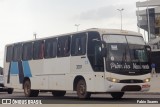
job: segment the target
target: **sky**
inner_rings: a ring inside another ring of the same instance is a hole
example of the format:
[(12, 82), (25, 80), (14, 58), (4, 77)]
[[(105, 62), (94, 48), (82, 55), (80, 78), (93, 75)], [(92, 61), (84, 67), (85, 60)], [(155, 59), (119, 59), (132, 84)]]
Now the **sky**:
[(78, 30), (83, 30), (91, 28), (109, 28), (120, 29), (121, 25), (120, 18), (120, 12), (116, 9), (124, 9), (122, 13), (122, 21), (123, 29), (133, 31), (137, 31), (136, 2), (140, 0), (0, 0), (0, 66), (4, 67), (3, 64), (4, 48), (6, 44), (34, 39), (33, 34), (35, 33), (37, 34), (37, 38), (41, 38), (45, 37), (52, 36), (59, 34), (74, 32), (77, 31), (75, 24), (80, 24)]

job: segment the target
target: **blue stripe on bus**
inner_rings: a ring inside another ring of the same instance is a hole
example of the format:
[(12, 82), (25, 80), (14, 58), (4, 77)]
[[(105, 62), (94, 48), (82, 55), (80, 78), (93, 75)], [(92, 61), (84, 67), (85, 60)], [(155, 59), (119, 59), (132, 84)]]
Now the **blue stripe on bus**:
[(28, 61), (22, 61), (23, 69), (24, 73), (24, 77), (32, 77), (32, 76), (30, 68)]
[(10, 74), (19, 74), (18, 62), (11, 62)]
[(23, 83), (24, 76), (25, 77), (32, 77), (31, 71), (30, 68), (28, 61), (20, 61), (18, 62), (10, 62), (9, 68), (8, 75), (7, 83), (10, 83), (10, 75), (14, 74), (18, 74), (19, 76), (19, 82), (22, 83)]

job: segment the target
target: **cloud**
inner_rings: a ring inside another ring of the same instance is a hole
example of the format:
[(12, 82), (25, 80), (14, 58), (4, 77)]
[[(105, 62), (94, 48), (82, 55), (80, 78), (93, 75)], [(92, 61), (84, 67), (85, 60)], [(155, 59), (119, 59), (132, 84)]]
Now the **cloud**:
[(128, 19), (129, 18), (133, 18), (133, 16), (137, 15), (135, 14), (136, 8), (135, 4), (122, 4), (124, 5), (120, 4), (122, 5), (110, 5), (102, 7), (95, 9), (90, 10), (82, 12), (74, 17), (75, 19), (84, 20), (104, 20), (108, 19), (117, 18), (119, 19), (119, 14), (120, 14), (118, 10), (117, 9), (125, 8), (124, 9), (123, 14), (124, 18)]
[(119, 9), (124, 8), (123, 15), (123, 22), (122, 20), (123, 29), (127, 30), (136, 31), (137, 31), (137, 25), (136, 10), (136, 6), (134, 2), (126, 4), (122, 4), (122, 2), (118, 4), (114, 4), (108, 5), (108, 4), (104, 6), (99, 7), (86, 10), (87, 11), (82, 11), (78, 14), (73, 17), (75, 19), (71, 20), (74, 22), (75, 20), (76, 22), (81, 24), (82, 26), (79, 27), (84, 27), (88, 28), (92, 27), (99, 28), (110, 28), (119, 29), (121, 27), (120, 16), (120, 12), (116, 9)]

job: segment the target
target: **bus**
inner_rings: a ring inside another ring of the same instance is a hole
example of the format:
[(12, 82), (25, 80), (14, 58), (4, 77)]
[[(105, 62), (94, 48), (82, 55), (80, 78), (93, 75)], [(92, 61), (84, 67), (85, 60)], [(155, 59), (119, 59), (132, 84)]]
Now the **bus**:
[(40, 91), (46, 91), (51, 92), (53, 96), (57, 97), (64, 96), (68, 92), (72, 91), (77, 93), (78, 98), (83, 99), (90, 98), (91, 94), (105, 93), (109, 93), (113, 98), (118, 99), (122, 98), (125, 92), (139, 91), (141, 92), (150, 90), (150, 74), (151, 70), (150, 65), (150, 48), (145, 43), (143, 39), (141, 34), (135, 32), (123, 30), (113, 29), (106, 29), (92, 28), (86, 30), (65, 34), (48, 37), (34, 40), (15, 43), (6, 45), (5, 47), (4, 62), (4, 74), (5, 86), (12, 88), (24, 89), (24, 95), (28, 97), (37, 97)]

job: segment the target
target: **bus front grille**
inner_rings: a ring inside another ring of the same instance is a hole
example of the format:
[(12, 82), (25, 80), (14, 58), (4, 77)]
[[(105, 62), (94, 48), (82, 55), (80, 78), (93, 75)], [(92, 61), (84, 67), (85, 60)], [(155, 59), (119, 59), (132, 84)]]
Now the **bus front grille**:
[(128, 79), (126, 80), (120, 80), (119, 84), (120, 83), (143, 83), (143, 80), (132, 79)]

